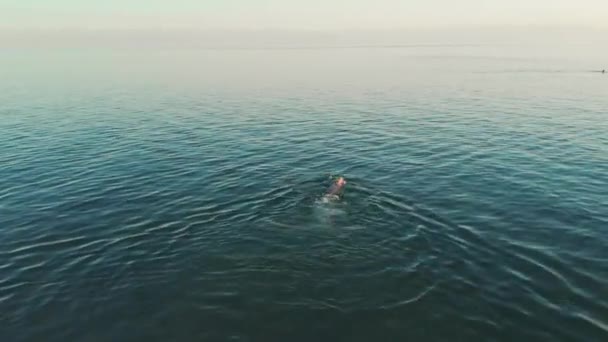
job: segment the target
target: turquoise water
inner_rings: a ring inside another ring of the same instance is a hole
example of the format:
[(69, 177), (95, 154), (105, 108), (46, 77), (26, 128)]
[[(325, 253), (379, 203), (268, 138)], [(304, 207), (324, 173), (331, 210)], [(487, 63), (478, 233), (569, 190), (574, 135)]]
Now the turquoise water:
[[(604, 55), (560, 55), (492, 46), (339, 49), (140, 51), (12, 50), (0, 54), (0, 341), (604, 341), (608, 340), (608, 77), (595, 71)], [(336, 173), (349, 180), (342, 200), (328, 203), (321, 198)]]

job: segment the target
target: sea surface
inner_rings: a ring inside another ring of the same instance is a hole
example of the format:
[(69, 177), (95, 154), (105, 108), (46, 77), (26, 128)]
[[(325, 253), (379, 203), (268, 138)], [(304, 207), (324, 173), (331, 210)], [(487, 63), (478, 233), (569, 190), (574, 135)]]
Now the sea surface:
[[(0, 341), (536, 341), (608, 341), (608, 75), (596, 71), (607, 68), (608, 54), (591, 47), (569, 46), (558, 50), (512, 46), (394, 46), (378, 47), (259, 49), (3, 49), (0, 55)], [(337, 174), (349, 182), (340, 201), (325, 201), (322, 196)]]

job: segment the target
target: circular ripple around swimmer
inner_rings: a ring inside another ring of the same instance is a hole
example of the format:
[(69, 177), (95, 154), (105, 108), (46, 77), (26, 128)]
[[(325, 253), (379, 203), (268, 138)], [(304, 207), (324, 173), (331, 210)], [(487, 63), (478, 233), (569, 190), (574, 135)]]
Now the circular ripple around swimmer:
[[(447, 268), (450, 264), (450, 250), (459, 250), (457, 239), (438, 239), (445, 234), (453, 234), (457, 227), (451, 226), (449, 222), (442, 222), (399, 197), (385, 193), (378, 193), (362, 185), (361, 179), (349, 178), (349, 183), (342, 200), (326, 202), (322, 200), (327, 183), (322, 179), (297, 184), (289, 194), (290, 198), (284, 198), (273, 205), (290, 203), (275, 211), (269, 210), (265, 213), (275, 213), (264, 220), (266, 226), (255, 232), (253, 240), (263, 247), (265, 257), (255, 256), (240, 256), (252, 272), (266, 270), (271, 264), (273, 274), (289, 273), (293, 270), (298, 270), (297, 278), (284, 285), (289, 287), (294, 283), (312, 283), (310, 291), (315, 288), (322, 292), (348, 284), (348, 290), (343, 289), (327, 304), (344, 311), (384, 308), (388, 310), (415, 303), (432, 294), (438, 284), (447, 279)], [(366, 297), (366, 289), (380, 281), (398, 288), (398, 284), (408, 281), (409, 286), (380, 300)], [(313, 308), (324, 302), (319, 298), (304, 296), (283, 305), (306, 306)], [(273, 207), (272, 200), (264, 205)], [(276, 290), (283, 286), (277, 284)]]

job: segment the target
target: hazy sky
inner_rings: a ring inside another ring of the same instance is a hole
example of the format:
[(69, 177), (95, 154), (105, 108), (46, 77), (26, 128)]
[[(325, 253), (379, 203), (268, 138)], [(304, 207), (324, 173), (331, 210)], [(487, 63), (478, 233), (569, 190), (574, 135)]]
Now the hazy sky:
[(582, 26), (608, 29), (608, 0), (94, 0), (0, 0), (0, 27), (9, 28), (177, 28), (264, 29), (271, 28), (294, 29), (363, 29), (430, 28), (490, 26)]

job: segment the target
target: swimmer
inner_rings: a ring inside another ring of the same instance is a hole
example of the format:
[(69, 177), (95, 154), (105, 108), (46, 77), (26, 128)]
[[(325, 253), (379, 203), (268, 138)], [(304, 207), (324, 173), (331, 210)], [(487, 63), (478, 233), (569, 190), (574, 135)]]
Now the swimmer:
[(343, 177), (340, 177), (336, 180), (335, 180), (331, 187), (328, 190), (325, 196), (328, 197), (334, 198), (338, 198), (340, 193), (343, 189), (347, 182), (346, 181)]

